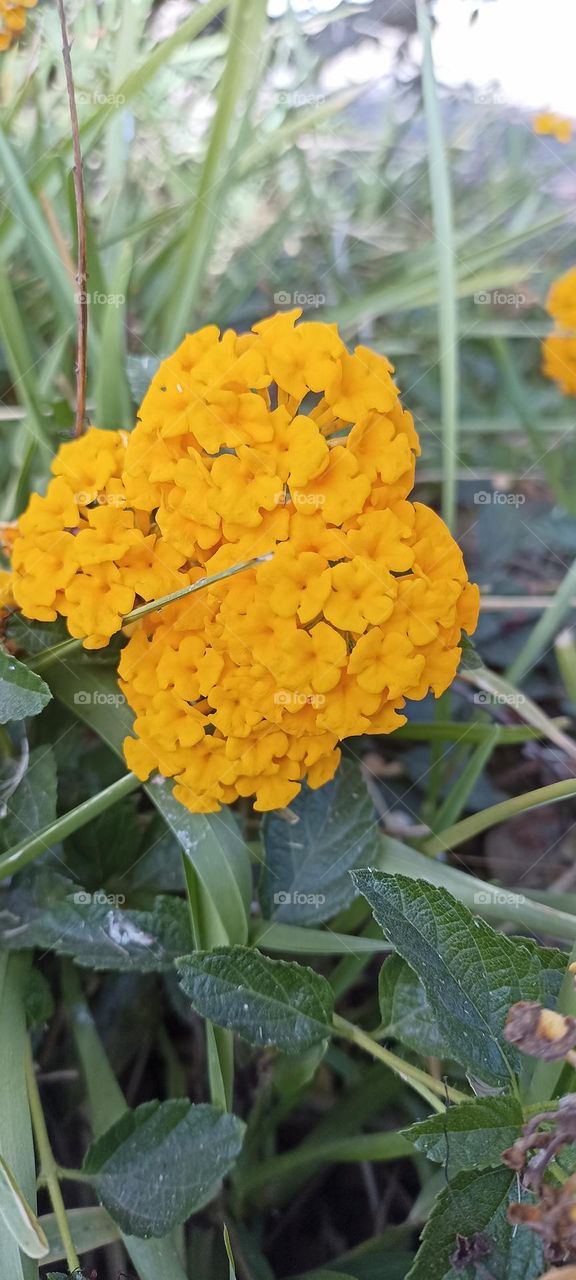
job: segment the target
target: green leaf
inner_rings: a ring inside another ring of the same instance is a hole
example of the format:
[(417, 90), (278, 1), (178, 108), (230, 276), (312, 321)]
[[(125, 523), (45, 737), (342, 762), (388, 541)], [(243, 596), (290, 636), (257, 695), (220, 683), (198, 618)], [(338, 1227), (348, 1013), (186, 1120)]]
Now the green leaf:
[(39, 714), (51, 699), (51, 692), (40, 676), (18, 661), (4, 650), (0, 648), (0, 724)]
[(515, 1229), (508, 1223), (506, 1213), (508, 1203), (517, 1200), (516, 1177), (504, 1168), (477, 1172), (461, 1172), (439, 1195), (422, 1236), (422, 1242), (413, 1266), (406, 1276), (406, 1280), (458, 1280), (464, 1273), (453, 1268), (450, 1262), (456, 1248), (458, 1235), (470, 1239), (481, 1232), (485, 1234), (491, 1252), (482, 1260), (488, 1271), (507, 1280), (534, 1280), (541, 1275), (543, 1268), (542, 1248), (532, 1231)]
[(508, 1008), (517, 1000), (538, 998), (540, 967), (537, 957), (520, 940), (507, 938), (476, 917), (445, 890), (404, 876), (362, 870), (353, 873), (356, 884), (372, 906), (377, 921), (403, 957), (420, 977), (426, 989), (429, 1003), (437, 1016), (440, 1033), (454, 1058), (487, 1084), (502, 1085), (520, 1065), (517, 1051), (504, 1040), (503, 1029)]
[(34, 749), (30, 754), (28, 768), (21, 781), (8, 802), (6, 815), (0, 826), (0, 845), (4, 850), (37, 833), (54, 821), (56, 817), (57, 785), (56, 761), (52, 749), (48, 746), (43, 746)]
[[(23, 997), (30, 964), (28, 956), (10, 956), (0, 954), (0, 1085), (0, 1128), (2, 1156), (9, 1164), (28, 1204), (35, 1210), (36, 1202), (36, 1168), (29, 1107), (23, 1064), (28, 1038)], [(12, 1234), (0, 1215), (0, 1255), (4, 1274), (12, 1280), (37, 1280), (38, 1267), (21, 1253)]]
[(438, 97), (432, 49), (430, 21), (424, 0), (417, 0), (418, 27), (422, 46), (422, 91), (428, 141), (427, 149), (429, 178), (438, 275), (438, 358), (441, 388), (443, 468), (442, 515), (449, 527), (453, 527), (456, 513), (459, 408), (458, 367), (458, 321), (456, 283), (456, 254), (450, 173), (443, 131), (443, 119)]
[[(100, 1206), (67, 1209), (66, 1216), (76, 1249), (79, 1254), (104, 1247), (119, 1238), (119, 1231), (106, 1211)], [(49, 1246), (49, 1253), (46, 1259), (46, 1263), (52, 1263), (65, 1259), (65, 1248), (62, 1242), (56, 1216), (52, 1213), (44, 1215), (40, 1218), (40, 1223), (46, 1235)]]
[(88, 894), (80, 885), (50, 869), (43, 869), (18, 879), (0, 899), (0, 943), (5, 950), (20, 950), (35, 947), (71, 957), (81, 966), (102, 970), (133, 970), (141, 972), (171, 971), (175, 960), (191, 943), (188, 909), (184, 901), (176, 897), (158, 896), (151, 911), (123, 910), (116, 895), (100, 891)]
[(390, 950), (389, 944), (380, 938), (365, 937), (361, 935), (339, 933), (331, 929), (317, 929), (287, 924), (276, 923), (265, 920), (259, 920), (254, 922), (250, 937), (253, 943), (266, 951), (310, 955), (336, 955), (381, 954)]
[(32, 967), (28, 973), (23, 992), (23, 997), (28, 1028), (34, 1028), (48, 1022), (54, 1013), (54, 1002), (50, 986), (44, 975), (38, 968)]
[(352, 868), (377, 861), (381, 840), (375, 811), (358, 763), (344, 759), (334, 779), (315, 791), (305, 786), (289, 808), (298, 821), (292, 824), (275, 813), (266, 816), (262, 826), (267, 868), (264, 896), (266, 913), (278, 921), (300, 925), (328, 920), (351, 902), (356, 895), (349, 873)]
[(0, 1155), (0, 1215), (18, 1246), (28, 1258), (43, 1259), (48, 1253), (48, 1242), (40, 1224), (22, 1192), (11, 1169), (4, 1159)]
[(451, 1056), (450, 1050), (441, 1033), (436, 1015), (430, 1005), (424, 985), (414, 971), (399, 954), (394, 954), (383, 963), (379, 976), (379, 997), (382, 1026), (387, 1036), (397, 1039), (417, 1052), (443, 1059)]
[(517, 1139), (523, 1124), (522, 1108), (514, 1096), (503, 1097), (479, 1098), (451, 1107), (443, 1114), (432, 1115), (402, 1131), (404, 1136), (412, 1142), (418, 1151), (423, 1153), (431, 1160), (444, 1165), (448, 1179), (463, 1170), (500, 1167), (502, 1154)]
[(161, 1103), (154, 1101), (127, 1112), (89, 1148), (83, 1167), (102, 1203), (123, 1231), (138, 1237), (163, 1236), (207, 1204), (217, 1194), (221, 1181), (232, 1168), (241, 1150), (245, 1126), (238, 1118), (205, 1104), (195, 1105), (182, 1098)]
[(271, 959), (252, 949), (236, 946), (229, 948), (220, 948), (213, 952), (201, 952), (181, 958), (177, 965), (182, 988), (197, 1011), (214, 1023), (231, 1029), (256, 1046), (275, 1046), (289, 1053), (298, 1053), (323, 1039), (330, 1033), (333, 1010), (333, 993), (326, 979), (312, 970), (296, 963)]

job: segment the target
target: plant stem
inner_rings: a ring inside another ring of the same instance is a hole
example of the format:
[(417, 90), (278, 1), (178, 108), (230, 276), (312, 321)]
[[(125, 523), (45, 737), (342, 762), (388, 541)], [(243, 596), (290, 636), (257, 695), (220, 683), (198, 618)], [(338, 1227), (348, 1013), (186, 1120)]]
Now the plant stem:
[(423, 49), (422, 68), (422, 90), (428, 140), (428, 168), (438, 276), (438, 313), (443, 462), (442, 515), (449, 527), (454, 528), (457, 502), (458, 400), (458, 328), (455, 243), (450, 175), (433, 60), (430, 21), (424, 0), (417, 0), (418, 27)]
[(62, 49), (70, 114), (74, 163), (73, 168), (77, 233), (77, 272), (76, 277), (78, 309), (78, 327), (76, 373), (76, 408), (75, 437), (81, 436), (84, 429), (87, 365), (88, 301), (86, 292), (87, 280), (87, 262), (86, 217), (82, 161), (79, 134), (79, 127), (64, 0), (58, 0), (58, 8), (62, 37)]
[(120, 800), (134, 791), (141, 785), (140, 780), (132, 773), (128, 773), (111, 785), (53, 822), (38, 833), (10, 849), (0, 857), (0, 881), (20, 870), (37, 856), (49, 849), (66, 837), (85, 826)]
[(453, 848), (485, 830), (518, 814), (540, 806), (574, 796), (576, 792), (576, 779), (572, 778), (548, 785), (514, 797), (474, 814), (426, 840), (422, 846), (423, 852), (433, 855)]
[(439, 1111), (446, 1109), (439, 1102), (439, 1097), (454, 1103), (460, 1103), (469, 1100), (467, 1095), (446, 1085), (416, 1066), (407, 1062), (383, 1047), (370, 1035), (336, 1014), (333, 1022), (335, 1033), (350, 1041), (373, 1057), (382, 1062), (409, 1084)]
[[(146, 603), (130, 611), (122, 620), (122, 626), (124, 627), (178, 600), (267, 561), (272, 557), (267, 554), (239, 564), (196, 582), (168, 595)], [(41, 671), (55, 662), (60, 660), (71, 652), (81, 650), (83, 645), (82, 640), (72, 638), (44, 651), (36, 660), (28, 664), (35, 671)]]
[(72, 1272), (80, 1269), (80, 1262), (72, 1238), (66, 1215), (66, 1211), (58, 1179), (57, 1169), (50, 1143), (36, 1078), (30, 1042), (28, 1040), (25, 1056), (25, 1072), (32, 1123), (40, 1165), (40, 1176), (45, 1180), (65, 1251), (68, 1270)]
[[(565, 1066), (565, 1060), (548, 1062), (537, 1059), (527, 1092), (527, 1103), (541, 1103), (541, 1100), (553, 1097), (563, 1070)], [(576, 987), (574, 974), (570, 972), (569, 965), (576, 962), (576, 944), (575, 942), (567, 961), (567, 967), (558, 996), (556, 1003), (556, 1009), (559, 1013), (570, 1016), (576, 1016)]]

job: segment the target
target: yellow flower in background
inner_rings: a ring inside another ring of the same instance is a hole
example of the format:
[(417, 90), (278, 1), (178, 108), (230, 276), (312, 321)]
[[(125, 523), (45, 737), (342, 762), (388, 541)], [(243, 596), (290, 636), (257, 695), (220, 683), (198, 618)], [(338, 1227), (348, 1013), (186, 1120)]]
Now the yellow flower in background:
[(572, 140), (573, 125), (571, 120), (551, 112), (541, 112), (534, 117), (533, 124), (533, 131), (537, 134), (543, 136), (553, 136), (557, 142), (568, 143)]
[(26, 10), (35, 6), (38, 0), (18, 0), (17, 4), (9, 0), (0, 0), (0, 51), (4, 51), (9, 48), (15, 38), (24, 30), (26, 23)]
[(546, 309), (556, 323), (556, 330), (543, 341), (542, 348), (542, 370), (545, 375), (557, 383), (565, 395), (576, 395), (576, 267), (570, 269), (555, 281), (550, 288), (546, 301)]
[(419, 446), (411, 415), (402, 408), (390, 363), (361, 345), (350, 355), (333, 324), (298, 323), (298, 310), (263, 319), (247, 336), (209, 326), (189, 336), (159, 368), (144, 399), (133, 433), (91, 431), (60, 449), (45, 497), (34, 496), (20, 521), (13, 551), (12, 591), (24, 614), (49, 619), (63, 614), (70, 631), (90, 648), (104, 646), (133, 606), (258, 556), (262, 562), (193, 596), (183, 598), (131, 625), (119, 662), (120, 685), (135, 714), (134, 735), (125, 742), (127, 764), (144, 780), (155, 770), (174, 779), (174, 794), (193, 811), (208, 812), (251, 794), (259, 810), (285, 806), (297, 795), (304, 779), (314, 788), (332, 778), (340, 758), (338, 740), (358, 733), (389, 733), (405, 721), (405, 700), (445, 690), (459, 665), (461, 629), (475, 630), (479, 591), (468, 583), (461, 552), (438, 515), (409, 499)]
[(544, 375), (557, 382), (564, 394), (572, 396), (576, 395), (576, 336), (570, 337), (553, 334), (544, 340), (542, 348)]
[(546, 309), (553, 319), (564, 329), (576, 331), (576, 266), (561, 275), (551, 286), (546, 301)]

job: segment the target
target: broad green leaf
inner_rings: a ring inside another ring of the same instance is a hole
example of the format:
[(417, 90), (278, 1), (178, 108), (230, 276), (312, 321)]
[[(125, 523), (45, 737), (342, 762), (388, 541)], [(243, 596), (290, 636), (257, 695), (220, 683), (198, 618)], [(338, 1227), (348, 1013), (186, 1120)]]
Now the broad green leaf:
[(177, 965), (182, 988), (196, 1010), (217, 1025), (231, 1029), (256, 1046), (275, 1046), (289, 1053), (298, 1053), (326, 1037), (330, 1032), (333, 1010), (333, 995), (327, 980), (312, 970), (296, 963), (269, 959), (253, 949), (237, 946), (229, 948), (220, 948), (213, 952), (201, 952), (181, 958)]
[(217, 1193), (222, 1180), (234, 1165), (242, 1146), (244, 1125), (238, 1118), (205, 1104), (194, 1105), (183, 1099), (146, 1103), (132, 1111), (128, 1111), (89, 1148), (83, 1167), (102, 1203), (123, 1231), (138, 1237), (163, 1236), (207, 1204)]
[(51, 699), (51, 692), (40, 676), (18, 661), (0, 647), (0, 724), (5, 724), (13, 720), (18, 720), (39, 714)]
[[(229, 810), (207, 815), (191, 813), (174, 798), (170, 782), (155, 779), (145, 787), (146, 792), (177, 839), (200, 890), (203, 935), (196, 940), (201, 946), (209, 946), (229, 942), (245, 942), (248, 934), (248, 915), (252, 890), (250, 854), (233, 815)], [(127, 705), (114, 704), (118, 689), (114, 673), (96, 665), (74, 666), (57, 662), (49, 668), (49, 680), (56, 697), (89, 726), (121, 757), (124, 737), (131, 732), (133, 717)], [(84, 701), (78, 701), (79, 692), (86, 696)], [(100, 695), (111, 695), (110, 702)]]
[(438, 1024), (438, 1020), (428, 1000), (425, 987), (415, 972), (399, 954), (393, 954), (383, 963), (379, 976), (379, 997), (382, 1026), (387, 1036), (397, 1039), (417, 1052), (443, 1059), (451, 1056), (449, 1047), (443, 1038)]
[(45, 1258), (48, 1253), (48, 1242), (41, 1226), (22, 1192), (10, 1167), (0, 1155), (0, 1215), (13, 1238), (26, 1257), (38, 1259)]
[(502, 1154), (518, 1137), (523, 1125), (522, 1107), (514, 1096), (478, 1098), (449, 1108), (444, 1114), (436, 1114), (403, 1130), (403, 1136), (413, 1142), (416, 1149), (432, 1160), (444, 1165), (449, 1180), (462, 1170), (467, 1170), (500, 1167)]
[(6, 815), (0, 823), (0, 845), (4, 850), (37, 833), (54, 821), (56, 817), (57, 783), (56, 761), (50, 746), (41, 746), (31, 751), (27, 771), (6, 805)]
[(344, 758), (333, 780), (315, 791), (305, 786), (289, 808), (298, 821), (289, 823), (276, 813), (266, 816), (263, 825), (263, 836), (266, 854), (265, 909), (276, 921), (302, 925), (317, 923), (330, 919), (356, 896), (354, 886), (348, 873), (352, 868), (377, 861), (381, 840), (376, 814), (359, 765)]
[(11, 888), (0, 897), (0, 945), (7, 950), (20, 950), (34, 947), (72, 957), (79, 965), (96, 969), (133, 970), (142, 972), (171, 971), (176, 957), (192, 943), (186, 902), (176, 897), (158, 896), (151, 911), (124, 910), (116, 895), (110, 895), (102, 890), (91, 894), (74, 882), (52, 870), (43, 869), (32, 874), (19, 877)]
[(423, 1233), (421, 1245), (413, 1265), (405, 1280), (458, 1280), (464, 1273), (450, 1265), (460, 1236), (469, 1240), (477, 1234), (484, 1234), (490, 1251), (482, 1260), (487, 1272), (511, 1280), (536, 1280), (543, 1272), (542, 1249), (533, 1232), (514, 1228), (508, 1223), (506, 1213), (508, 1203), (518, 1199), (516, 1177), (506, 1169), (459, 1173), (439, 1195)]
[(537, 957), (520, 940), (507, 938), (473, 915), (444, 889), (400, 875), (394, 876), (379, 872), (358, 871), (353, 873), (356, 884), (372, 906), (376, 919), (398, 951), (420, 977), (425, 987), (430, 1005), (437, 1017), (440, 1033), (454, 1058), (470, 1072), (488, 1084), (503, 1085), (520, 1066), (518, 1054), (503, 1038), (503, 1028), (508, 1008), (517, 1000), (538, 998), (540, 967)]

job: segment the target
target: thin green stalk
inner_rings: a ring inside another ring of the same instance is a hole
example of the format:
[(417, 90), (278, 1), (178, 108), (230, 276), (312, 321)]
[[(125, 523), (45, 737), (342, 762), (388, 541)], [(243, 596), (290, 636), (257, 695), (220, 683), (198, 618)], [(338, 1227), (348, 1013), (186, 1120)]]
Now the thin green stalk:
[(472, 791), (487, 765), (495, 748), (500, 742), (500, 726), (492, 725), (489, 730), (487, 737), (477, 745), (467, 761), (460, 775), (451, 786), (448, 794), (437, 812), (433, 829), (442, 829), (456, 823), (468, 800)]
[(351, 1042), (377, 1060), (382, 1062), (397, 1074), (419, 1093), (438, 1111), (446, 1110), (439, 1098), (446, 1099), (453, 1103), (460, 1103), (469, 1100), (467, 1095), (446, 1085), (416, 1066), (402, 1059), (382, 1046), (371, 1036), (358, 1027), (335, 1014), (333, 1024), (335, 1033)]
[(266, 9), (261, 0), (231, 0), (228, 22), (229, 43), (226, 62), (218, 90), (218, 100), (207, 150), (194, 200), (192, 216), (175, 265), (173, 305), (167, 307), (162, 346), (169, 350), (180, 340), (191, 324), (194, 310), (197, 306), (211, 234), (221, 217), (215, 213), (219, 206), (219, 196), (231, 145), (231, 136), (236, 127), (249, 55), (260, 42), (262, 25), (266, 17)]
[[(23, 1068), (28, 1039), (24, 1003), (24, 991), (30, 972), (31, 954), (2, 952), (0, 957), (0, 1149), (3, 1157), (9, 1165), (29, 1205), (36, 1213), (36, 1167), (29, 1106)], [(0, 1258), (4, 1268), (0, 1273), (12, 1280), (37, 1280), (38, 1270), (36, 1262), (22, 1254), (9, 1228), (0, 1214)]]
[(429, 16), (425, 0), (417, 0), (418, 25), (423, 47), (422, 87), (428, 139), (429, 177), (438, 270), (438, 288), (439, 354), (442, 407), (443, 486), (442, 495), (442, 514), (449, 527), (454, 527), (457, 501), (458, 403), (458, 360), (457, 281), (454, 231), (450, 177), (434, 70)]
[[(242, 563), (200, 580), (177, 591), (133, 609), (123, 618), (122, 625), (126, 626), (176, 601), (264, 562), (269, 559), (270, 555), (264, 555)], [(70, 639), (46, 650), (34, 661), (28, 664), (34, 671), (40, 671), (73, 652), (82, 649), (83, 643), (81, 639)]]
[(518, 814), (543, 805), (560, 801), (576, 794), (576, 779), (572, 778), (530, 791), (485, 809), (461, 821), (426, 840), (422, 846), (423, 852), (433, 855), (453, 848), (485, 830)]
[(44, 1180), (47, 1187), (65, 1252), (68, 1269), (71, 1273), (80, 1269), (80, 1261), (73, 1242), (67, 1218), (66, 1211), (58, 1178), (57, 1168), (50, 1143), (35, 1072), (31, 1047), (28, 1041), (24, 1064), (32, 1124), (40, 1163), (40, 1177)]
[(566, 627), (557, 637), (555, 643), (555, 652), (562, 680), (569, 699), (576, 707), (576, 640), (574, 630)]
[(249, 1167), (243, 1174), (241, 1170), (237, 1180), (237, 1188), (240, 1195), (247, 1196), (262, 1188), (270, 1188), (274, 1182), (291, 1174), (324, 1163), (351, 1163), (361, 1161), (371, 1162), (392, 1160), (414, 1154), (413, 1145), (398, 1132), (379, 1131), (338, 1138), (317, 1143), (302, 1144), (286, 1152)]
[(543, 613), (508, 670), (507, 677), (512, 683), (518, 684), (547, 650), (571, 609), (576, 587), (576, 557), (566, 573), (553, 598), (551, 605)]
[(141, 785), (140, 781), (132, 772), (125, 775), (110, 786), (51, 823), (40, 832), (10, 849), (0, 857), (0, 880), (12, 875), (21, 869), (36, 857), (86, 825)]
[[(127, 1104), (102, 1045), (89, 1008), (84, 998), (77, 971), (70, 963), (63, 966), (63, 989), (77, 1052), (81, 1062), (89, 1096), (94, 1133), (98, 1138), (126, 1112)], [(122, 1234), (124, 1246), (141, 1280), (182, 1280), (187, 1280), (186, 1275), (171, 1237), (155, 1239), (142, 1239)]]
[[(560, 1077), (566, 1065), (565, 1060), (548, 1062), (542, 1061), (536, 1061), (534, 1069), (527, 1092), (527, 1103), (538, 1103), (553, 1096), (557, 1088)], [(568, 966), (576, 961), (576, 944), (575, 942), (567, 961), (567, 966), (556, 1004), (556, 1010), (561, 1013), (572, 1017), (576, 1017), (576, 987), (574, 974), (571, 973)]]

